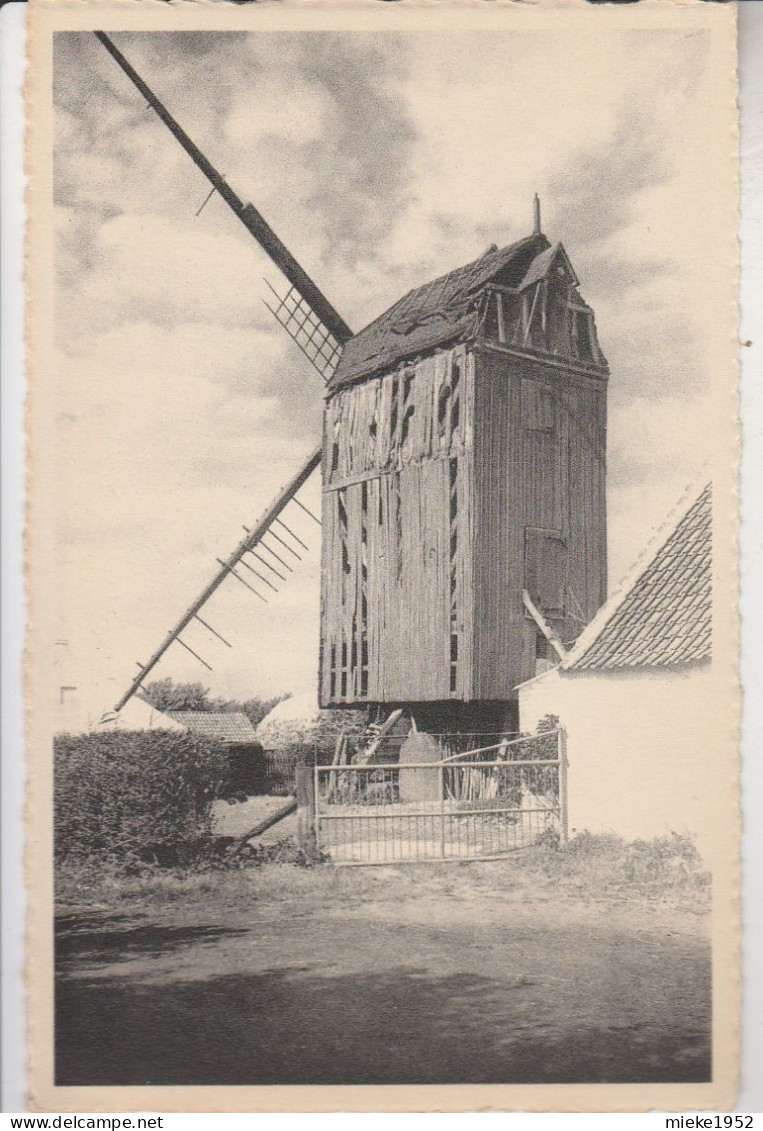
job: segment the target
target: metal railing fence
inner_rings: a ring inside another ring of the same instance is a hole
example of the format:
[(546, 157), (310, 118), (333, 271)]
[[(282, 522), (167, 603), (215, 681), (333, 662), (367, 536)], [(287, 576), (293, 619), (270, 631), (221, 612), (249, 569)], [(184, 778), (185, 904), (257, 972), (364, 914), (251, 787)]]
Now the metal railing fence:
[[(455, 861), (488, 859), (536, 844), (566, 841), (566, 763), (564, 733), (561, 729), (532, 739), (504, 740), (489, 747), (456, 754), (439, 761), (411, 763), (326, 766), (314, 766), (315, 828), (318, 848), (336, 864), (382, 864), (425, 861)], [(531, 741), (544, 754), (552, 751), (553, 757), (532, 757)]]

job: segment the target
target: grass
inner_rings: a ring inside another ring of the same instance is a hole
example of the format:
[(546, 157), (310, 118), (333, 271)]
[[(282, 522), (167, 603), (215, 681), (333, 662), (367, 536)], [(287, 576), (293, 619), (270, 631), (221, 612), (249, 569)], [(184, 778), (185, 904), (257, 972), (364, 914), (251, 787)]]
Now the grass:
[(298, 898), (334, 901), (339, 898), (381, 900), (416, 893), (445, 893), (448, 899), (459, 898), (460, 891), (480, 889), (521, 892), (526, 899), (548, 899), (550, 895), (573, 900), (623, 900), (640, 896), (670, 902), (697, 913), (709, 906), (710, 879), (690, 839), (674, 834), (649, 841), (624, 842), (620, 837), (582, 833), (561, 848), (537, 847), (520, 851), (499, 861), (419, 864), (412, 868), (398, 865), (345, 869), (324, 865), (306, 866), (294, 842), (286, 838), (258, 857), (241, 860), (238, 867), (203, 866), (183, 870), (144, 865), (127, 868), (115, 861), (67, 861), (57, 867), (56, 902), (69, 905), (172, 904), (182, 901), (219, 905), (265, 899), (280, 902)]

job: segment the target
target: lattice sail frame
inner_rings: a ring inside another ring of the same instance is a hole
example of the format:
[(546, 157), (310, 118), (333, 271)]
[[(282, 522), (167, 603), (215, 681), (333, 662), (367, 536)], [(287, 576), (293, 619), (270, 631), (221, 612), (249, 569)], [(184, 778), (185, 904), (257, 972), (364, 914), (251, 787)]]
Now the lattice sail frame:
[(276, 301), (275, 307), (265, 300), (265, 305), (322, 377), (327, 383), (336, 369), (342, 350), (342, 345), (316, 314), (310, 305), (295, 286), (291, 286), (284, 296), (280, 296), (273, 286), (265, 280)]

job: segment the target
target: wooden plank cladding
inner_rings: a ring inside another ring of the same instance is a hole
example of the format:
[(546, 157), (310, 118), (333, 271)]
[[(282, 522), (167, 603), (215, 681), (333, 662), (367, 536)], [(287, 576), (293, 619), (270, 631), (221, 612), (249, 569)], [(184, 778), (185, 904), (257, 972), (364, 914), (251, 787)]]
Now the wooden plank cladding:
[(409, 465), (424, 460), (462, 456), (471, 439), (470, 420), (466, 411), (465, 385), (466, 347), (458, 346), (363, 383), (340, 390), (326, 405), (324, 486), (329, 488)]
[(324, 469), (322, 603), (320, 692), (322, 703), (427, 701), (469, 697), (471, 634), (471, 461), (466, 456), (465, 436), (472, 436), (469, 411), (473, 373), (470, 355), (462, 345), (392, 375), (340, 392), (327, 407)]
[[(608, 370), (597, 339), (593, 313), (579, 296), (577, 279), (564, 249), (538, 236), (536, 243), (517, 245), (524, 256), (511, 271), (500, 266), (474, 291), (464, 289), (483, 260), (467, 272), (440, 280), (438, 294), (457, 282), (463, 291), (448, 340), (411, 359), (407, 335), (415, 333), (428, 343), (430, 320), (445, 319), (441, 302), (418, 290), (366, 331), (367, 375), (363, 376), (361, 342), (340, 381), (331, 385), (324, 416), (320, 702), (324, 706), (370, 703), (425, 705), (448, 715), (461, 704), (512, 703), (519, 683), (535, 674), (537, 661), (550, 659), (547, 638), (526, 610), (521, 594), (525, 588), (556, 638), (569, 645), (602, 604), (606, 594), (606, 397)], [(453, 347), (453, 325), (460, 327), (461, 340)], [(379, 369), (379, 358), (390, 356), (389, 368)], [(493, 271), (493, 251), (482, 257)]]
[(484, 341), (476, 353), (475, 374), (474, 526), (473, 615), (475, 622), (472, 691), (474, 699), (510, 699), (517, 684), (535, 673), (536, 659), (545, 654), (535, 625), (527, 618), (522, 602), (522, 587), (526, 587), (564, 642), (573, 640), (602, 604), (606, 594), (606, 523), (605, 478), (606, 387), (598, 377), (571, 379), (554, 365), (515, 356)]

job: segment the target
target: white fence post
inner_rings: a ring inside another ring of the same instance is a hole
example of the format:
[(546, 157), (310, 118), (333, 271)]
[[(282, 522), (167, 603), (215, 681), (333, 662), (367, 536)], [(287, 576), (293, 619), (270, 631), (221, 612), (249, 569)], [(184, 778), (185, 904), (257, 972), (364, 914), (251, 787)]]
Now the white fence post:
[(557, 748), (559, 763), (559, 793), (560, 815), (560, 840), (562, 844), (566, 844), (569, 838), (568, 819), (568, 769), (566, 735), (565, 729), (560, 727), (557, 734)]
[(440, 794), (441, 822), (440, 854), (443, 859), (445, 856), (445, 799), (444, 776), (444, 768), (441, 761), (439, 772)]

